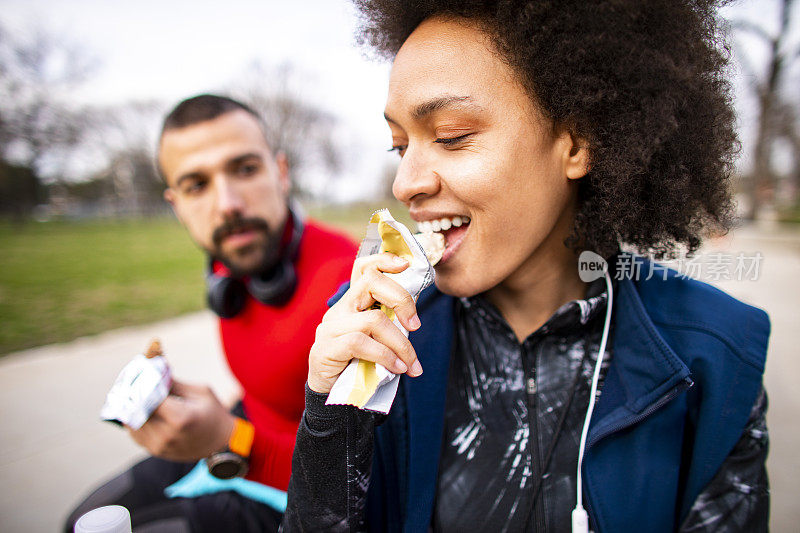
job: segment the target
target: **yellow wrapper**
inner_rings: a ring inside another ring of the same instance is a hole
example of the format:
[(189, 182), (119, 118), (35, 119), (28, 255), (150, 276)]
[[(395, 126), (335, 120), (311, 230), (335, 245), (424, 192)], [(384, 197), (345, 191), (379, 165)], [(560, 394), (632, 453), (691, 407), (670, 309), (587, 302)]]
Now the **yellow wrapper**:
[[(374, 212), (367, 227), (366, 236), (360, 247), (358, 257), (384, 252), (390, 252), (409, 261), (410, 267), (398, 274), (385, 274), (405, 288), (416, 301), (420, 293), (434, 281), (434, 271), (428, 260), (422, 247), (403, 224), (393, 219), (388, 210), (384, 209)], [(328, 397), (327, 404), (346, 404), (373, 411), (388, 413), (395, 396), (400, 377), (394, 374), (381, 365), (372, 362), (353, 359), (336, 381)], [(408, 332), (397, 319), (392, 309), (381, 305), (380, 308), (407, 337)]]

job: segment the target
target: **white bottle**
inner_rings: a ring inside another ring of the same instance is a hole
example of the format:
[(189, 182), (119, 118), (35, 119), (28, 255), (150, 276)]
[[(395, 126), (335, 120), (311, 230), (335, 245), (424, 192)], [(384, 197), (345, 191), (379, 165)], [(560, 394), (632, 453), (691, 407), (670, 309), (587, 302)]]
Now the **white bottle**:
[(124, 507), (116, 505), (97, 508), (81, 516), (75, 524), (74, 529), (74, 533), (131, 533), (132, 531), (129, 511)]

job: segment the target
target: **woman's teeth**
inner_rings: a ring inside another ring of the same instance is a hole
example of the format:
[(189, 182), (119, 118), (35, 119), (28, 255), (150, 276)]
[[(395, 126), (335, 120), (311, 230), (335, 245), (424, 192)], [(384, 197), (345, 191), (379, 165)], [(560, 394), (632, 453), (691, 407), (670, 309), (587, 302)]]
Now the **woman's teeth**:
[(424, 233), (446, 231), (453, 227), (459, 227), (466, 224), (469, 224), (470, 220), (469, 217), (463, 216), (456, 216), (451, 218), (443, 218), (435, 220), (418, 222), (418, 230), (420, 233)]

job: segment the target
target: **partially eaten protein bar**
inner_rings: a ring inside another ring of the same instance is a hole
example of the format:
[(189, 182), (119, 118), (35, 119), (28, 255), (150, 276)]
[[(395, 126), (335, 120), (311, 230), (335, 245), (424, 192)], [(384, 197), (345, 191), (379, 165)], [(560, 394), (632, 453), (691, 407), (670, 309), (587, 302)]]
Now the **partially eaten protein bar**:
[(139, 429), (168, 395), (172, 384), (171, 372), (164, 356), (159, 339), (154, 339), (145, 352), (136, 356), (122, 369), (108, 393), (101, 411), (101, 419), (120, 425), (124, 425), (134, 429)]
[(441, 233), (433, 232), (427, 232), (414, 234), (414, 237), (422, 247), (431, 266), (435, 266), (442, 258), (445, 248), (445, 238)]

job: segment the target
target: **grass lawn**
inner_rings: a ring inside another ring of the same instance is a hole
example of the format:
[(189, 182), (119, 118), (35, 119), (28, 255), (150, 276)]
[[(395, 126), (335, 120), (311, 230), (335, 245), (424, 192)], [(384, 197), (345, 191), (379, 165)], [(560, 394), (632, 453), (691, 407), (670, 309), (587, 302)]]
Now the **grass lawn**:
[[(0, 354), (49, 343), (65, 341), (123, 326), (150, 322), (204, 308), (203, 254), (191, 241), (183, 228), (173, 218), (115, 221), (99, 220), (75, 222), (31, 222), (22, 225), (0, 224)], [(311, 208), (308, 214), (342, 229), (360, 241), (371, 212), (384, 205), (364, 204), (345, 208)], [(408, 223), (407, 210), (396, 204), (388, 204), (396, 217)]]
[(171, 218), (150, 220), (63, 222), (29, 223), (18, 226), (2, 224), (0, 231), (0, 353), (74, 338), (126, 325), (148, 322), (203, 308), (202, 254), (191, 242), (180, 225)]

